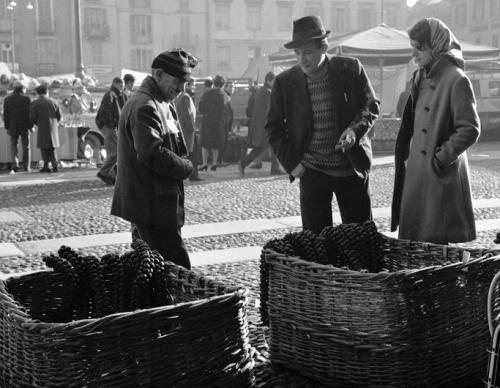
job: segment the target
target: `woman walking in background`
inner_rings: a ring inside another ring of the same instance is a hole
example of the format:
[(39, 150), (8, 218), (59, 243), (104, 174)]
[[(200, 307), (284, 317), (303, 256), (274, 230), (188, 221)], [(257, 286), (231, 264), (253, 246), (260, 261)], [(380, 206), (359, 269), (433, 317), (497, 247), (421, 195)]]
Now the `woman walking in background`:
[(208, 158), (210, 151), (212, 155), (212, 164), (210, 170), (215, 171), (217, 167), (217, 162), (220, 150), (224, 147), (226, 126), (225, 105), (230, 99), (222, 89), (225, 81), (223, 77), (217, 75), (214, 79), (214, 87), (208, 90), (203, 94), (199, 103), (199, 112), (203, 115), (200, 132), (200, 142), (202, 149), (202, 160), (203, 164), (199, 169), (200, 172), (208, 169)]
[(413, 75), (410, 96), (405, 107), (399, 133), (396, 142), (395, 158), (396, 168), (392, 210), (391, 230), (395, 231), (399, 223), (399, 238), (446, 244), (474, 240), (476, 236), (466, 150), (476, 142), (480, 133), (480, 125), (472, 84), (465, 74), (461, 47), (454, 35), (442, 21), (432, 18), (419, 21), (408, 30), (415, 60), (419, 68)]

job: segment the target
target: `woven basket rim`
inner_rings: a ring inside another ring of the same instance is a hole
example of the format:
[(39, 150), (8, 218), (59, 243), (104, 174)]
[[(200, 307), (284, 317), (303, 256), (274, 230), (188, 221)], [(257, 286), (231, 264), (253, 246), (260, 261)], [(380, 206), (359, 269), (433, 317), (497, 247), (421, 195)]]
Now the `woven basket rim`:
[[(223, 294), (210, 296), (205, 298), (175, 304), (115, 313), (97, 318), (90, 318), (75, 320), (67, 322), (45, 322), (34, 319), (26, 312), (13, 296), (12, 294), (7, 291), (7, 284), (10, 280), (28, 277), (39, 276), (43, 274), (58, 274), (50, 270), (42, 270), (19, 276), (15, 275), (6, 277), (0, 280), (0, 304), (5, 305), (7, 311), (15, 320), (20, 321), (22, 325), (26, 325), (30, 331), (39, 331), (45, 334), (56, 332), (60, 330), (66, 332), (74, 328), (81, 328), (85, 326), (97, 326), (101, 323), (110, 320), (117, 320), (126, 319), (132, 316), (136, 317), (142, 315), (156, 314), (163, 311), (170, 311), (174, 313), (178, 310), (182, 310), (192, 308), (197, 305), (209, 302), (217, 302), (225, 299), (229, 300), (233, 298), (243, 300), (247, 299), (249, 292), (248, 288), (241, 286), (236, 286), (228, 287), (219, 281), (213, 280), (212, 283), (215, 289), (220, 285), (225, 287)], [(204, 277), (196, 275), (196, 278)]]
[[(286, 261), (290, 264), (300, 265), (304, 270), (330, 272), (331, 274), (350, 275), (354, 275), (358, 278), (361, 277), (373, 279), (386, 279), (394, 277), (402, 277), (410, 275), (419, 275), (426, 272), (439, 273), (451, 270), (461, 270), (466, 271), (469, 266), (482, 262), (500, 260), (500, 250), (493, 256), (486, 255), (479, 257), (470, 259), (466, 262), (457, 262), (444, 265), (436, 265), (413, 269), (403, 269), (392, 272), (387, 271), (375, 273), (364, 271), (359, 271), (342, 268), (329, 264), (321, 264), (316, 262), (312, 262), (304, 260), (299, 256), (291, 256), (277, 252), (268, 248), (264, 248), (262, 252), (267, 263), (273, 260), (273, 255), (275, 259)], [(495, 252), (498, 250), (485, 250)]]

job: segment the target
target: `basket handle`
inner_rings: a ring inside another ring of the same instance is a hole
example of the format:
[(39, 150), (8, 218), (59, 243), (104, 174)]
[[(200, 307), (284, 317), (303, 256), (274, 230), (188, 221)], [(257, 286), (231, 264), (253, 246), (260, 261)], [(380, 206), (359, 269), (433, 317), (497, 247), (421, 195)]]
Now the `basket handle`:
[(490, 334), (492, 337), (494, 330), (494, 328), (492, 314), (492, 305), (493, 293), (496, 286), (500, 278), (500, 272), (498, 272), (493, 278), (489, 288), (487, 302), (487, 312), (488, 322)]

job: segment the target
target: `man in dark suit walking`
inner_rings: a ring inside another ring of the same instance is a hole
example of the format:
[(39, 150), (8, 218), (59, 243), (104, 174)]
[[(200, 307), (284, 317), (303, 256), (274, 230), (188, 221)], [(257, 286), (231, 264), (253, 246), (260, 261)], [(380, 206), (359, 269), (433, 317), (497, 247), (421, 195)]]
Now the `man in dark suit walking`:
[(25, 89), (24, 85), (19, 81), (15, 81), (13, 85), (14, 89), (12, 94), (6, 97), (4, 101), (4, 111), (3, 116), (5, 128), (10, 136), (11, 142), (11, 168), (10, 173), (12, 174), (18, 171), (19, 167), (18, 148), (19, 137), (21, 138), (22, 150), (22, 159), (24, 171), (30, 171), (31, 160), (30, 135), (33, 125), (29, 118), (29, 109), (31, 101), (29, 97), (24, 95)]
[(372, 218), (369, 188), (369, 175), (372, 159), (371, 144), (367, 134), (379, 112), (379, 104), (362, 64), (355, 58), (327, 55), (328, 44), (327, 37), (331, 31), (326, 31), (320, 18), (316, 16), (306, 16), (293, 22), (293, 39), (284, 46), (295, 51), (298, 64), (278, 75), (273, 86), (266, 126), (268, 139), (282, 165), (290, 175), (290, 179), (300, 178), (300, 203), (303, 228), (319, 234), (324, 227), (332, 225), (332, 198), (335, 193), (343, 223), (363, 222)]

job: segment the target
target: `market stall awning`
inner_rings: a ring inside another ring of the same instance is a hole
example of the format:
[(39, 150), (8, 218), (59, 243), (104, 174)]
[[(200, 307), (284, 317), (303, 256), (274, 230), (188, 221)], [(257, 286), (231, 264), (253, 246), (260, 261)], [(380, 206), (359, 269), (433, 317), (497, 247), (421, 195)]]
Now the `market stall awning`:
[[(408, 63), (412, 57), (412, 51), (407, 32), (382, 24), (375, 27), (339, 36), (329, 38), (329, 53), (356, 57), (365, 65), (379, 65), (390, 66)], [(500, 52), (499, 48), (471, 44), (466, 42), (461, 42), (464, 59), (493, 58), (498, 56)], [(269, 55), (270, 60), (273, 64), (294, 63), (296, 62), (294, 51), (289, 50), (282, 51)]]

